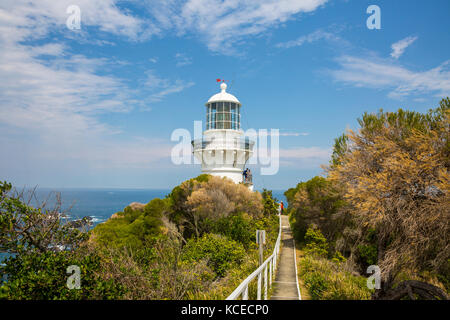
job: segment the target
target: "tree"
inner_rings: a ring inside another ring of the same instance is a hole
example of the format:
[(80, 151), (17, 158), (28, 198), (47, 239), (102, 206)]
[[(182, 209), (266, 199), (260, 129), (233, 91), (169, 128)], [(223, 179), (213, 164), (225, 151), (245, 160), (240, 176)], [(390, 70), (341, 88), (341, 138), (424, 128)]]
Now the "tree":
[(177, 191), (185, 196), (177, 202), (177, 213), (170, 216), (177, 216), (176, 224), (182, 226), (185, 238), (190, 238), (193, 234), (197, 237), (201, 237), (203, 233), (210, 232), (212, 224), (221, 218), (240, 212), (244, 212), (257, 219), (262, 216), (263, 207), (261, 194), (257, 192), (251, 192), (244, 184), (236, 184), (230, 179), (213, 176), (209, 176), (207, 180), (199, 181), (187, 181), (181, 184), (181, 191)]
[(342, 191), (339, 189), (337, 184), (333, 183), (326, 178), (317, 176), (305, 182), (300, 182), (294, 190), (295, 192), (289, 190), (285, 193), (289, 201), (289, 206), (291, 213), (290, 219), (294, 226), (296, 239), (302, 242), (307, 229), (310, 225), (314, 225), (319, 228), (330, 242), (336, 240), (336, 238), (349, 223), (350, 218), (346, 209), (346, 203), (343, 198)]
[(15, 254), (23, 252), (37, 252), (42, 253), (51, 251), (54, 252), (64, 249), (74, 249), (80, 246), (87, 238), (87, 234), (83, 231), (88, 223), (88, 220), (83, 220), (79, 228), (75, 228), (70, 224), (63, 223), (61, 216), (61, 204), (58, 194), (55, 207), (49, 210), (44, 202), (39, 208), (30, 207), (29, 203), (34, 197), (34, 191), (31, 192), (29, 201), (25, 203), (23, 194), (12, 190), (12, 185), (6, 182), (0, 182), (0, 252), (13, 253)]
[[(9, 254), (4, 262), (5, 266), (0, 269), (0, 299), (112, 299), (120, 297), (123, 289), (112, 281), (102, 278), (101, 259), (97, 252), (88, 252), (84, 246), (88, 234), (83, 230), (89, 222), (86, 218), (76, 223), (65, 223), (61, 218), (61, 202), (58, 195), (54, 208), (48, 209), (44, 201), (39, 208), (30, 207), (29, 203), (35, 196), (32, 190), (28, 203), (24, 202), (24, 194), (12, 191), (11, 183), (0, 182), (0, 251)], [(80, 267), (81, 289), (69, 289), (66, 284), (68, 279), (67, 268), (72, 265)]]
[[(398, 109), (397, 113), (381, 111), (376, 115), (366, 113), (359, 121), (361, 128), (358, 132), (351, 131), (347, 134), (348, 140), (347, 146), (335, 151), (339, 155), (329, 169), (329, 179), (338, 184), (342, 184), (345, 190), (345, 199), (355, 207), (354, 214), (360, 230), (374, 229), (376, 234), (377, 263), (381, 269), (382, 288), (375, 293), (374, 297), (379, 299), (408, 297), (435, 298), (447, 298), (445, 292), (428, 282), (427, 275), (443, 274), (448, 279), (450, 251), (450, 203), (449, 148), (450, 99), (442, 100), (440, 107), (425, 114)], [(406, 276), (414, 280), (401, 281)]]
[(275, 198), (273, 198), (272, 191), (264, 188), (262, 194), (264, 210), (264, 215), (270, 216), (271, 215), (276, 215), (278, 212), (278, 200)]

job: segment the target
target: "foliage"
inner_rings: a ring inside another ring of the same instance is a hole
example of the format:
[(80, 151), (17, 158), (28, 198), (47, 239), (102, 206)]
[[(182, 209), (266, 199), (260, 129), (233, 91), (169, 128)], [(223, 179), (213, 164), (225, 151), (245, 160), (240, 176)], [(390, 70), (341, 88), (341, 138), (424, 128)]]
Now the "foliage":
[(12, 191), (12, 187), (10, 183), (0, 181), (0, 252), (15, 253), (35, 251), (38, 252), (58, 251), (62, 248), (77, 248), (86, 238), (86, 234), (80, 230), (83, 226), (79, 228), (75, 228), (68, 224), (64, 224), (60, 217), (61, 207), (58, 195), (57, 202), (53, 209), (48, 209), (43, 205), (38, 208), (31, 207), (29, 203), (34, 196), (34, 192), (31, 192), (29, 202), (25, 203), (23, 193)]
[(347, 135), (344, 134), (339, 137), (335, 139), (334, 147), (333, 148), (333, 152), (331, 156), (331, 166), (336, 166), (341, 164), (341, 159), (345, 153), (348, 149), (348, 144), (349, 140)]
[(264, 188), (262, 194), (263, 203), (264, 209), (264, 215), (268, 216), (271, 215), (276, 215), (278, 212), (278, 200), (275, 198), (273, 198), (272, 191)]
[[(154, 199), (147, 204), (133, 203), (87, 233), (83, 229), (59, 220), (59, 207), (48, 211), (44, 206), (35, 209), (24, 202), (21, 195), (12, 195), (10, 184), (0, 183), (0, 206), (1, 248), (16, 254), (9, 258), (0, 276), (8, 280), (1, 282), (0, 297), (8, 299), (185, 299), (189, 298), (206, 299), (224, 299), (257, 265), (257, 254), (255, 242), (256, 229), (264, 229), (267, 233), (266, 255), (272, 250), (278, 231), (278, 220), (269, 204), (274, 202), (270, 191), (264, 190), (264, 201), (260, 193), (249, 191), (247, 187), (235, 184), (229, 180), (202, 174), (179, 185), (164, 199)], [(66, 285), (68, 276), (66, 272), (67, 264), (81, 266), (81, 290), (69, 290)]]
[[(345, 151), (340, 153), (339, 161), (329, 169), (329, 179), (333, 182), (341, 185), (345, 191), (345, 198), (352, 206), (356, 224), (355, 228), (360, 232), (360, 239), (364, 242), (369, 229), (375, 230), (377, 236), (373, 238), (377, 254), (376, 263), (381, 267), (382, 287), (375, 297), (392, 296), (388, 292), (393, 289), (402, 270), (410, 270), (419, 276), (424, 273), (441, 274), (446, 271), (446, 265), (450, 255), (450, 231), (448, 222), (450, 203), (450, 178), (448, 170), (450, 163), (449, 133), (450, 111), (450, 99), (443, 100), (438, 108), (423, 114), (400, 109), (396, 112), (380, 112), (376, 115), (365, 113), (359, 121), (361, 128), (358, 132), (351, 131), (347, 134), (348, 145)], [(362, 245), (358, 247), (360, 256), (373, 262), (375, 250), (373, 246)]]
[(131, 206), (126, 207), (123, 212), (119, 212), (114, 215), (104, 223), (98, 225), (91, 233), (91, 239), (105, 246), (118, 248), (125, 247), (129, 249), (142, 249), (151, 244), (155, 237), (162, 233), (162, 223), (161, 218), (167, 207), (167, 200), (163, 200), (156, 198), (147, 203), (147, 205), (133, 209)]
[[(284, 192), (289, 202), (290, 221), (297, 239), (304, 241), (308, 225), (312, 224), (320, 230), (330, 245), (329, 257), (336, 262), (350, 258), (347, 264), (354, 271), (363, 271), (369, 265), (376, 264), (381, 268), (382, 288), (374, 293), (374, 298), (381, 299), (419, 298), (430, 299), (448, 297), (442, 289), (447, 288), (450, 275), (450, 231), (449, 227), (450, 189), (450, 144), (448, 139), (450, 127), (450, 98), (442, 99), (439, 107), (424, 114), (400, 109), (396, 112), (365, 113), (358, 121), (361, 127), (357, 132), (351, 131), (336, 139), (326, 178), (316, 177)], [(327, 281), (321, 273), (310, 277), (311, 285), (319, 292), (327, 292)], [(317, 241), (314, 243), (314, 251), (318, 251)], [(318, 260), (317, 255), (308, 258)], [(323, 260), (326, 265), (332, 261)]]
[(255, 241), (256, 226), (253, 219), (245, 213), (239, 212), (239, 213), (231, 215), (227, 217), (223, 217), (213, 224), (212, 229), (213, 233), (221, 234), (235, 241), (240, 243), (247, 249), (254, 245)]
[(305, 251), (308, 255), (309, 254), (320, 256), (327, 257), (328, 253), (328, 244), (326, 239), (318, 228), (314, 226), (310, 226), (307, 230), (306, 234), (304, 239), (306, 244)]
[(184, 182), (179, 186), (175, 187), (168, 197), (170, 205), (170, 210), (168, 216), (171, 221), (175, 223), (185, 239), (187, 239), (193, 236), (200, 237), (205, 233), (211, 232), (213, 224), (220, 219), (240, 212), (244, 212), (249, 215), (255, 218), (261, 217), (263, 212), (263, 207), (261, 195), (257, 192), (252, 192), (243, 184), (236, 184), (232, 181), (228, 179), (214, 176), (202, 175), (198, 177)]
[[(112, 281), (102, 279), (100, 275), (102, 270), (100, 258), (97, 254), (78, 255), (68, 251), (56, 252), (49, 251), (44, 253), (32, 252), (24, 253), (7, 259), (6, 266), (2, 269), (2, 273), (6, 275), (6, 280), (0, 285), (0, 299), (12, 299), (19, 300), (23, 299), (40, 300), (56, 300), (93, 299), (118, 299), (123, 293), (123, 288)], [(80, 267), (81, 275), (80, 273), (81, 284), (80, 289), (69, 289), (67, 286), (67, 280), (70, 274), (67, 274), (67, 269), (71, 264)]]
[(223, 277), (228, 270), (242, 262), (245, 255), (245, 251), (243, 246), (237, 242), (229, 239), (222, 235), (208, 234), (204, 234), (201, 238), (195, 239), (194, 238), (189, 240), (183, 251), (183, 260), (191, 262), (206, 259), (208, 264), (216, 274), (218, 277)]
[(313, 224), (321, 230), (329, 241), (334, 241), (337, 237), (350, 222), (350, 218), (340, 188), (335, 184), (325, 178), (317, 176), (305, 182), (299, 183), (295, 189), (288, 190), (285, 194), (289, 202), (290, 214), (290, 220), (294, 230), (294, 236), (298, 241), (302, 241), (309, 225)]
[(359, 276), (355, 276), (343, 268), (342, 264), (338, 264), (325, 258), (307, 254), (299, 260), (299, 266), (300, 275), (307, 288), (312, 299), (325, 300), (363, 300), (370, 299), (371, 293), (366, 285), (366, 278)]

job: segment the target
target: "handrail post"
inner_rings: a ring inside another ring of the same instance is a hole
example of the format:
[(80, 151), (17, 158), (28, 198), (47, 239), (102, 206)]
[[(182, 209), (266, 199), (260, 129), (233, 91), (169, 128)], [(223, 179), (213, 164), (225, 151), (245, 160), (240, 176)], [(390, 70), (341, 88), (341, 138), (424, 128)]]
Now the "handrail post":
[(267, 264), (264, 269), (264, 289), (265, 287), (264, 294), (264, 300), (267, 300), (268, 294), (268, 289), (267, 274), (268, 274), (267, 271)]
[(258, 279), (257, 292), (257, 300), (261, 300), (262, 278), (262, 273), (261, 271), (258, 275)]
[(244, 300), (248, 300), (248, 283), (245, 288), (244, 293), (242, 299)]
[(271, 288), (272, 284), (272, 273), (273, 259), (271, 259), (269, 263), (269, 285)]

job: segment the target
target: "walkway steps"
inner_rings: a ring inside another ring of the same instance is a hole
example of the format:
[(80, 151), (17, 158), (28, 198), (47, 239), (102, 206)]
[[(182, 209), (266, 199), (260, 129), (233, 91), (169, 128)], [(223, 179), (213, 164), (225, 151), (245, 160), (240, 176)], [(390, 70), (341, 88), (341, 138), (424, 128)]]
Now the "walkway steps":
[(297, 300), (301, 299), (300, 293), (297, 280), (297, 273), (295, 257), (295, 247), (294, 240), (287, 216), (281, 216), (282, 230), (281, 240), (282, 244), (279, 260), (274, 283), (274, 290), (271, 297), (271, 300)]

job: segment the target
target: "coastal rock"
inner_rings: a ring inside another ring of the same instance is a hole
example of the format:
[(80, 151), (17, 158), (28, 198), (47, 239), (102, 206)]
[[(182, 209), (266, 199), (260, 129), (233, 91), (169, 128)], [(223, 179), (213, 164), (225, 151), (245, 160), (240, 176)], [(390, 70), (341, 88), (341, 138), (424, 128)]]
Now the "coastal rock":
[(128, 206), (133, 210), (143, 210), (146, 204), (141, 203), (137, 202), (133, 202)]

